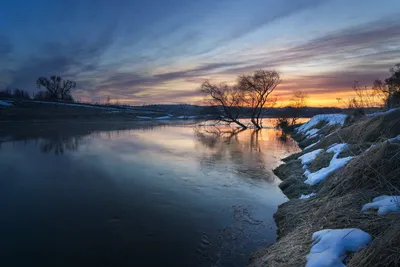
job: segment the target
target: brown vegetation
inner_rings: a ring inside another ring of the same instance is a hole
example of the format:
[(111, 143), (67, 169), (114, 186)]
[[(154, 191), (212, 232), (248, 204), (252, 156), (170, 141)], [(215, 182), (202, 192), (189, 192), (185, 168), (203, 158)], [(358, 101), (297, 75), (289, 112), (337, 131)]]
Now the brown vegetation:
[[(304, 185), (303, 169), (300, 161), (296, 159), (305, 152), (293, 155), (285, 159), (287, 163), (278, 167), (275, 172), (283, 181), (280, 187), (289, 198), (295, 198), (281, 205), (274, 217), (278, 227), (278, 240), (276, 244), (254, 253), (251, 260), (250, 266), (272, 266), (277, 267), (304, 266), (306, 262), (306, 256), (311, 250), (311, 237), (314, 232), (324, 229), (359, 228), (372, 235), (373, 241), (368, 247), (349, 255), (345, 262), (346, 266), (361, 267), (400, 266), (400, 214), (390, 214), (380, 217), (375, 210), (365, 213), (361, 212), (362, 205), (372, 201), (374, 197), (385, 195), (400, 195), (400, 143), (391, 143), (385, 140), (400, 135), (400, 111), (394, 111), (387, 114), (364, 118), (358, 122), (340, 129), (336, 129), (335, 133), (325, 138), (310, 150), (321, 148), (326, 149), (332, 144), (346, 142), (351, 144), (338, 157), (356, 156), (352, 161), (342, 169), (332, 174), (319, 184), (313, 187)], [(333, 154), (323, 152), (309, 165), (310, 171), (315, 171), (327, 165)], [(312, 198), (303, 200), (297, 199), (300, 194), (305, 194), (316, 191), (316, 196)]]

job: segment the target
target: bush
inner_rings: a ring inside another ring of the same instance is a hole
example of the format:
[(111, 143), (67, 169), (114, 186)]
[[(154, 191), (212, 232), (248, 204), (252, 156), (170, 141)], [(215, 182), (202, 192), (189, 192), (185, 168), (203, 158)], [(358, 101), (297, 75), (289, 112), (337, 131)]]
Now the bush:
[(276, 119), (274, 124), (275, 128), (280, 129), (284, 131), (285, 131), (289, 128), (290, 124), (289, 119), (287, 118), (279, 118), (277, 119)]

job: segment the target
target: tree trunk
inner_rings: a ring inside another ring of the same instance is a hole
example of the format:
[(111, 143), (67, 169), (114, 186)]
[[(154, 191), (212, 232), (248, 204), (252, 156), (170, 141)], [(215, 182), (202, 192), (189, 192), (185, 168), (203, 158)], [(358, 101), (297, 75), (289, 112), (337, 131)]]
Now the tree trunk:
[(244, 129), (247, 129), (248, 127), (239, 121), (238, 120), (234, 120), (235, 123)]

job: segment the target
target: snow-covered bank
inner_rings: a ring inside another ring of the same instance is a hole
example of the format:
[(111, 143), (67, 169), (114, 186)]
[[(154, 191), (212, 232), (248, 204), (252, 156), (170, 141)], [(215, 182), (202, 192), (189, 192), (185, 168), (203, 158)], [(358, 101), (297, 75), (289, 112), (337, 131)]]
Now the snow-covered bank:
[[(323, 114), (321, 115), (317, 115), (313, 117), (306, 123), (296, 129), (295, 131), (299, 133), (306, 133), (306, 135), (311, 135), (309, 131), (319, 123), (324, 122), (328, 125), (343, 125), (348, 115), (344, 114)], [(315, 131), (311, 133), (315, 133), (319, 131)]]
[(315, 133), (321, 136), (308, 142), (305, 151), (290, 156), (273, 172), (283, 181), (279, 186), (291, 200), (280, 206), (274, 216), (278, 229), (278, 239), (276, 243), (254, 254), (251, 260), (250, 266), (296, 267), (301, 266), (335, 267), (339, 266), (360, 267), (397, 266), (400, 249), (400, 198), (400, 182), (399, 178), (400, 168), (400, 125), (398, 121), (400, 109), (371, 116), (366, 116), (355, 121), (351, 120), (338, 124), (328, 132), (323, 130), (329, 125), (328, 121), (321, 124), (319, 119), (311, 119), (307, 127), (299, 127), (294, 135), (297, 140), (310, 140)]

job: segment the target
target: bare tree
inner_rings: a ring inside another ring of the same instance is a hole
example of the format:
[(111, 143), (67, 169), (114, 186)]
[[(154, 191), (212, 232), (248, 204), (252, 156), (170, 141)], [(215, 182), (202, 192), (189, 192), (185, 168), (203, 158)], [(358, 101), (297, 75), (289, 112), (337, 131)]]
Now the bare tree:
[(205, 103), (211, 106), (215, 107), (215, 110), (219, 113), (215, 115), (217, 115), (217, 119), (229, 123), (234, 123), (240, 126), (242, 128), (246, 130), (247, 126), (240, 122), (239, 119), (242, 112), (243, 91), (236, 86), (229, 86), (225, 83), (218, 84), (213, 84), (208, 81), (204, 81), (200, 88), (200, 92), (205, 95)]
[(380, 95), (383, 100), (388, 108), (391, 108), (391, 97), (395, 94), (399, 93), (400, 91), (400, 63), (395, 65), (395, 67), (390, 69), (391, 76), (387, 78), (383, 81), (379, 79), (375, 80), (373, 88), (378, 95)]
[(276, 99), (270, 98), (270, 95), (281, 81), (280, 76), (278, 72), (273, 70), (272, 71), (266, 70), (257, 70), (252, 74), (239, 76), (238, 81), (238, 85), (240, 90), (244, 92), (244, 96), (243, 100), (246, 105), (251, 109), (251, 121), (257, 129), (262, 129), (262, 120), (265, 115), (268, 111), (267, 107), (272, 107), (276, 104)]
[(44, 87), (47, 91), (48, 98), (52, 100), (65, 100), (70, 101), (72, 100), (71, 91), (74, 88), (76, 88), (76, 82), (70, 80), (64, 79), (63, 79), (59, 76), (54, 75), (49, 78), (45, 77), (41, 77), (37, 79), (37, 87), (40, 88)]
[(30, 95), (29, 92), (25, 91), (21, 89), (15, 88), (17, 89), (14, 89), (12, 96), (13, 98), (24, 99), (30, 99)]
[(309, 97), (307, 93), (303, 91), (295, 91), (290, 101), (290, 104), (293, 109), (294, 109), (293, 112), (291, 120), (290, 125), (295, 125), (300, 116), (300, 114), (301, 108), (302, 108), (306, 107), (307, 103)]

